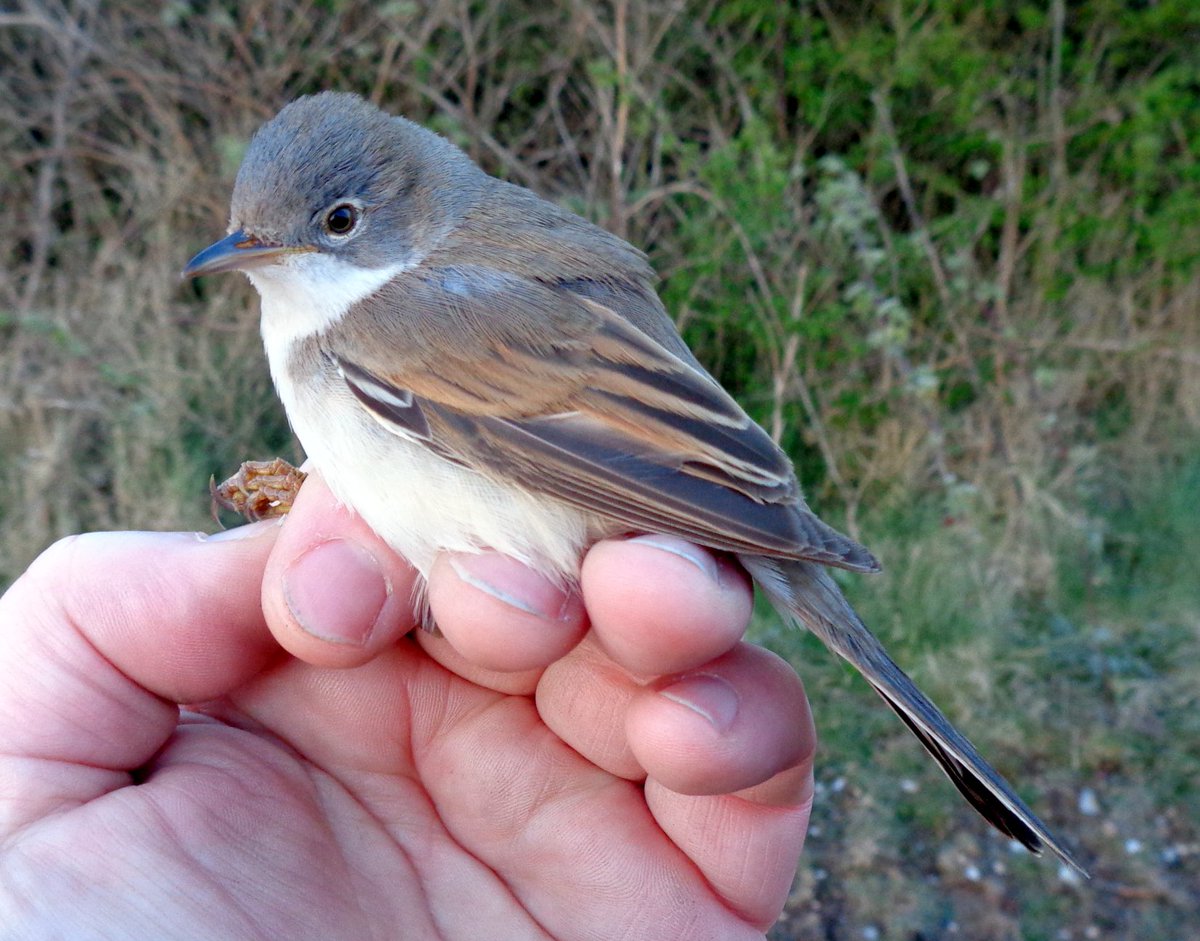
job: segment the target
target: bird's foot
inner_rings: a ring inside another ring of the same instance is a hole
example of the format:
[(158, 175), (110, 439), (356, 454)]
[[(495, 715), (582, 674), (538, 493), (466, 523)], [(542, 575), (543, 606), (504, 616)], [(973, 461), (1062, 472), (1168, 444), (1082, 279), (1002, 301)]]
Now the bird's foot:
[(218, 508), (241, 514), (249, 522), (283, 516), (289, 511), (298, 492), (307, 475), (280, 457), (269, 461), (250, 461), (243, 463), (236, 473), (219, 485), (210, 479), (213, 514), (217, 516)]

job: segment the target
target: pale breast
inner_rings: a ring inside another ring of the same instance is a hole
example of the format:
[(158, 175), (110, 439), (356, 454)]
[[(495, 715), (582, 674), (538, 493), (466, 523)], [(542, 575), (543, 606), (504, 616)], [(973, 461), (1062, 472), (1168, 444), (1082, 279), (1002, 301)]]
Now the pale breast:
[(319, 335), (404, 266), (384, 271), (345, 273), (336, 262), (316, 255), (291, 258), (286, 268), (255, 271), (250, 275), (262, 298), (262, 333), (274, 383), (296, 434), (311, 461), (340, 501), (357, 512), (380, 536), (425, 575), (439, 550), (462, 551), (497, 550), (567, 582), (576, 578), (583, 549), (599, 533), (598, 521), (564, 503), (499, 482), (434, 454), (423, 445), (383, 428), (352, 394), (334, 365), (321, 354)]
[(421, 444), (384, 429), (354, 397), (332, 366), (309, 373), (300, 381), (286, 375), (276, 375), (276, 385), (296, 433), (310, 458), (339, 500), (357, 512), (387, 542), (426, 575), (438, 550), (475, 551), (491, 547), (568, 582), (576, 577), (582, 552), (591, 535), (587, 515), (564, 504), (496, 481), (438, 456)]

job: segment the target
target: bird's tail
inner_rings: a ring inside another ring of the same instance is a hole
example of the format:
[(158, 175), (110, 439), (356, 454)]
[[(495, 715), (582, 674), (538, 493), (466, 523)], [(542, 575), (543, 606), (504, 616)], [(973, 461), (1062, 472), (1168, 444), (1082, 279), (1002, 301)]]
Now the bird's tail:
[(826, 569), (818, 564), (746, 556), (740, 560), (766, 592), (781, 615), (808, 628), (830, 648), (853, 665), (906, 724), (970, 804), (993, 826), (1037, 855), (1047, 845), (1060, 859), (1086, 875), (1080, 864), (1003, 779), (893, 661), (846, 600)]

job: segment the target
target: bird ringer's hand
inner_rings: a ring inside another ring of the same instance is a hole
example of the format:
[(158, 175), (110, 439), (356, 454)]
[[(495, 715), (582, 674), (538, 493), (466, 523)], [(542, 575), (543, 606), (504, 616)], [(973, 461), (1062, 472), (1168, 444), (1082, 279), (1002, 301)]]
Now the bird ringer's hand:
[(430, 600), (443, 636), (412, 631), (412, 570), (336, 503), (313, 476), (284, 524), (266, 522), (203, 540), (191, 534), (97, 534), (65, 540), (43, 555), (0, 601), (0, 920), (26, 937), (179, 938), (758, 938), (782, 907), (808, 819), (813, 733), (799, 680), (772, 655), (738, 641), (749, 611), (749, 588), (740, 572), (689, 544), (657, 538), (600, 544), (585, 559), (580, 600), (498, 556), (442, 558), (431, 575)]

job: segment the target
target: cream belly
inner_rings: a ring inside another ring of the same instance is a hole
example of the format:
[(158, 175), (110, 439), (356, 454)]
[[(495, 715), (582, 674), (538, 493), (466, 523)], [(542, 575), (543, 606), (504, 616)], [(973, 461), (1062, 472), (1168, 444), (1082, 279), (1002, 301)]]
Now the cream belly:
[(587, 515), (553, 499), (510, 487), (434, 455), (426, 447), (383, 428), (354, 397), (342, 379), (332, 370), (298, 384), (277, 376), (276, 386), (306, 453), (341, 502), (353, 509), (389, 544), (426, 576), (438, 550), (463, 551), (494, 549), (568, 582), (577, 576), (579, 560), (591, 534)]

